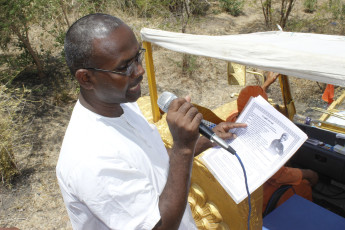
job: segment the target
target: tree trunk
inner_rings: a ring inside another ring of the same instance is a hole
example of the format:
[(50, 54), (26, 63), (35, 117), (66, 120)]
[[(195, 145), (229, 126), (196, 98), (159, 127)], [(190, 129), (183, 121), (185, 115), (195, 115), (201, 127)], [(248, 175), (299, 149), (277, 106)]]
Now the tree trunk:
[(267, 0), (264, 2), (261, 0), (259, 1), (261, 1), (262, 9), (264, 16), (265, 20), (266, 28), (271, 29), (272, 16), (271, 13), (271, 0)]
[(45, 76), (43, 66), (43, 65), (37, 54), (33, 49), (30, 43), (28, 35), (28, 31), (26, 28), (26, 36), (23, 36), (20, 32), (18, 28), (14, 26), (11, 27), (11, 28), (18, 38), (24, 45), (25, 49), (28, 51), (32, 58), (36, 66), (38, 73), (39, 76), (42, 80)]
[(70, 27), (70, 23), (68, 19), (65, 7), (63, 0), (60, 0), (60, 4), (64, 17), (65, 20), (68, 27), (69, 29)]
[[(182, 21), (182, 33), (185, 33), (186, 31), (186, 30), (190, 16), (189, 7), (189, 0), (183, 0), (181, 13)], [(187, 73), (187, 69), (189, 68), (189, 61), (188, 54), (183, 54), (182, 67), (182, 73), (185, 74)], [(186, 17), (185, 15), (186, 12)]]
[[(284, 28), (286, 25), (289, 15), (290, 14), (292, 9), (295, 2), (295, 0), (287, 0), (282, 0), (281, 13), (280, 25), (284, 30)], [(286, 5), (288, 4), (287, 11), (286, 9)], [(287, 1), (289, 2), (287, 3), (286, 1)]]

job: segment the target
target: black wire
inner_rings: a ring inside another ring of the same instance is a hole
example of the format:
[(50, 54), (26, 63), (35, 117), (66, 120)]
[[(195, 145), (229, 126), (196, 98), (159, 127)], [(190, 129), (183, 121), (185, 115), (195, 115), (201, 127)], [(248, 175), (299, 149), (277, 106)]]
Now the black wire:
[[(247, 225), (247, 229), (250, 230), (250, 224), (251, 208), (251, 198), (248, 186), (248, 182), (245, 168), (243, 164), (241, 159), (235, 151), (235, 154), (234, 154), (237, 158), (242, 168), (245, 180), (246, 191), (248, 196), (248, 202), (249, 208), (248, 212)], [(228, 151), (230, 152), (229, 149)]]

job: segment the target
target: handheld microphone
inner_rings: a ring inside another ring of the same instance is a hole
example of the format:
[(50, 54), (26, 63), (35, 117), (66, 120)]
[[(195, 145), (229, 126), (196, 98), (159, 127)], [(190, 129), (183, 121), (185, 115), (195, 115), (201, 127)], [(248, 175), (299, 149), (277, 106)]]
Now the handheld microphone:
[[(201, 134), (208, 139), (213, 143), (216, 143), (221, 147), (233, 154), (236, 154), (236, 151), (222, 139), (215, 134), (205, 123), (207, 123), (207, 121), (202, 120), (202, 121), (199, 126), (199, 130), (200, 134)], [(177, 96), (172, 93), (168, 92), (163, 92), (160, 96), (157, 101), (157, 103), (159, 107), (163, 112), (167, 112), (170, 105), (173, 100), (177, 98)]]

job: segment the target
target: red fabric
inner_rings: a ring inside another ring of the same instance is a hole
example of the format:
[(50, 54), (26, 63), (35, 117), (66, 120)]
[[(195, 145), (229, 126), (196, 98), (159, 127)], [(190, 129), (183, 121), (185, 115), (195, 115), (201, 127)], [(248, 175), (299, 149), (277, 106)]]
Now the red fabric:
[(288, 184), (293, 185), (291, 189), (287, 190), (282, 196), (278, 202), (277, 207), (283, 203), (293, 195), (296, 193), (297, 194), (311, 201), (312, 201), (312, 189), (308, 180), (302, 179), (302, 171), (297, 168), (292, 168), (284, 166), (276, 172), (269, 180), (264, 183), (263, 188), (263, 212), (266, 207), (269, 200), (274, 192), (282, 185)]
[(259, 95), (260, 95), (266, 100), (268, 100), (268, 97), (266, 93), (262, 88), (261, 86), (248, 86), (241, 90), (241, 91), (239, 94), (237, 101), (237, 107), (238, 113), (241, 113), (247, 103), (250, 98), (251, 97), (255, 97)]
[(303, 175), (301, 170), (297, 168), (283, 167), (277, 171), (267, 182), (273, 185), (273, 186), (280, 187), (280, 186), (285, 184), (298, 185), (302, 180)]
[(251, 96), (255, 97), (259, 95), (261, 95), (264, 99), (268, 100), (268, 97), (264, 90), (259, 86), (248, 86), (246, 87), (240, 91), (237, 101), (237, 110), (232, 111), (226, 119), (226, 121), (231, 122), (235, 122), (239, 114), (240, 113), (241, 113)]
[(329, 104), (330, 104), (334, 101), (333, 97), (334, 99), (334, 85), (328, 84), (327, 84), (326, 88), (322, 96), (322, 99), (328, 103)]

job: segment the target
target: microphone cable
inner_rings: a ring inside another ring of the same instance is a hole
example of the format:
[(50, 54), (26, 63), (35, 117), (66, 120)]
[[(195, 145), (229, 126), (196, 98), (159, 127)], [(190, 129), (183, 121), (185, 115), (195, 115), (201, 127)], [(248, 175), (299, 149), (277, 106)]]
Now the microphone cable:
[[(245, 180), (245, 184), (246, 190), (248, 197), (248, 206), (249, 206), (247, 222), (247, 229), (250, 230), (250, 225), (251, 207), (251, 197), (249, 192), (248, 183), (246, 172), (245, 168), (242, 162), (242, 161), (234, 149), (229, 146), (230, 147), (226, 149), (227, 151), (236, 156), (242, 168)], [(202, 120), (202, 124), (203, 123), (207, 126), (212, 129), (213, 128), (217, 125), (211, 122), (206, 120)]]
[[(245, 167), (244, 166), (241, 159), (236, 152), (234, 154), (237, 158), (242, 168), (245, 180), (245, 184), (246, 190), (248, 197), (248, 206), (249, 206), (247, 222), (247, 229), (250, 230), (250, 224), (251, 208), (251, 197), (249, 192), (248, 183)], [(229, 150), (228, 151), (231, 153)]]

